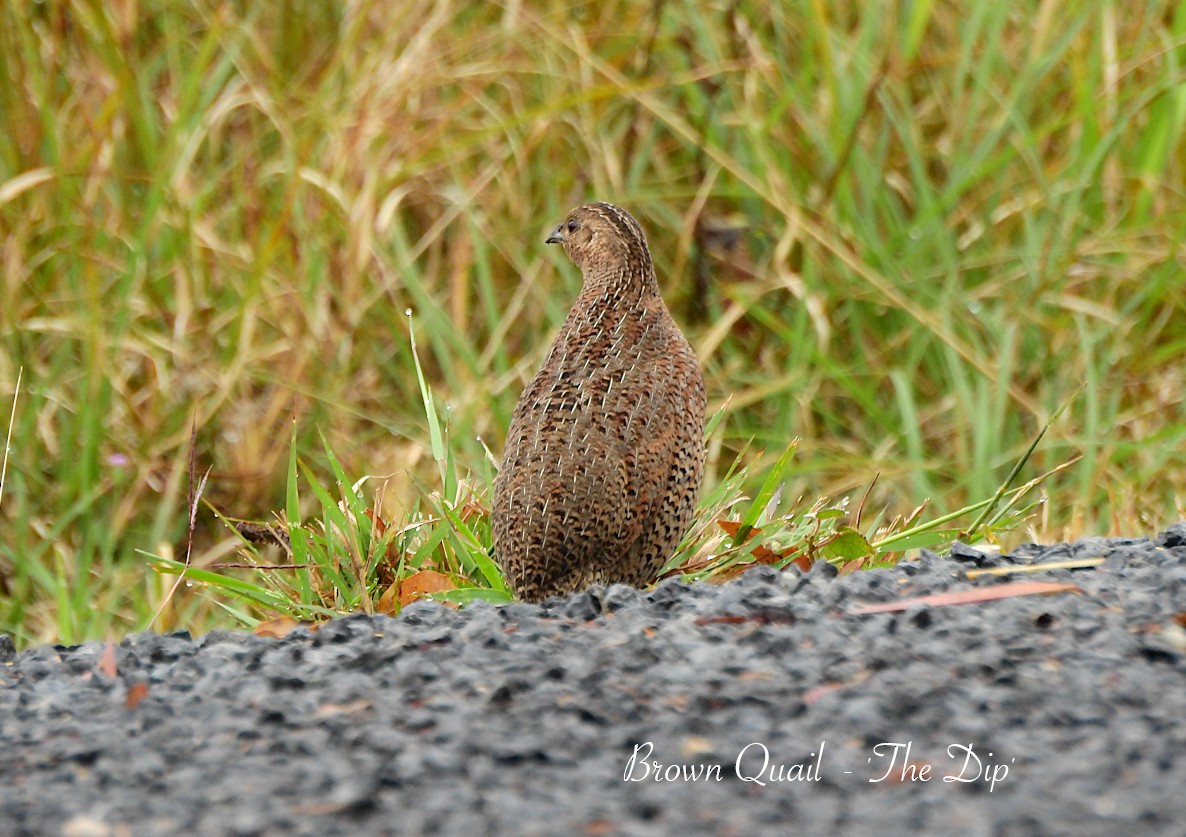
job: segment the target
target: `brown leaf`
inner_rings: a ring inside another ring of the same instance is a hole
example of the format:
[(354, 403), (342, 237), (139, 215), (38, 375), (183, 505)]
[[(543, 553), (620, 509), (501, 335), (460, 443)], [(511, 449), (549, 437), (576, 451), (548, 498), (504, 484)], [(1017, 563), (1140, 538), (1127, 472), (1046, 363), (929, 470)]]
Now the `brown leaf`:
[(138, 705), (149, 693), (149, 687), (147, 683), (141, 682), (137, 682), (130, 686), (127, 690), (125, 698), (125, 705), (127, 709), (135, 709)]
[(388, 525), (378, 516), (374, 509), (369, 508), (364, 511), (365, 515), (372, 523), (376, 537), (381, 540), (385, 534)]
[[(731, 538), (735, 540), (743, 525), (741, 521), (731, 520), (718, 520), (717, 523)], [(745, 541), (748, 542), (754, 535), (759, 534), (761, 530), (753, 526), (748, 533)]]
[(456, 589), (455, 585), (449, 577), (439, 572), (432, 570), (421, 570), (404, 579), (399, 583), (399, 602), (402, 607), (428, 594)]
[(779, 553), (774, 552), (764, 545), (758, 545), (750, 552), (759, 563), (772, 563), (778, 560), (782, 557)]
[(789, 563), (797, 567), (800, 571), (805, 573), (809, 571), (816, 560), (805, 554), (801, 554)]
[(394, 616), (398, 613), (400, 606), (398, 599), (399, 595), (399, 586), (398, 582), (392, 581), (381, 596), (376, 606), (376, 612), (390, 616)]
[[(395, 538), (388, 544), (384, 554), (376, 566), (376, 574), (380, 584), (386, 586), (395, 583), (400, 558), (398, 544), (399, 539)], [(368, 509), (364, 512), (374, 526), (375, 536), (380, 540), (386, 535), (389, 525), (379, 517), (378, 513), (373, 509)]]
[(283, 615), (271, 619), (262, 621), (254, 628), (253, 633), (258, 636), (279, 639), (283, 638), (302, 624), (292, 616)]
[(731, 538), (736, 537), (741, 525), (740, 521), (718, 519), (716, 522)]
[(117, 675), (117, 666), (115, 646), (112, 642), (108, 641), (105, 644), (99, 660), (96, 667), (99, 672), (110, 678), (115, 678)]
[(876, 603), (860, 605), (848, 611), (849, 616), (902, 611), (919, 604), (934, 606), (941, 606), (977, 603), (1018, 596), (1050, 594), (1064, 592), (1083, 592), (1076, 585), (1062, 582), (1041, 582), (1025, 581), (969, 590), (954, 591), (884, 603)]
[[(793, 546), (781, 551), (775, 551), (762, 544), (758, 544), (751, 550), (751, 554), (757, 563), (774, 564), (800, 551), (800, 547)], [(731, 520), (716, 520), (719, 527), (735, 541), (743, 525), (741, 521)], [(741, 574), (749, 567), (749, 563), (741, 563), (718, 574), (718, 578), (725, 579)], [(790, 562), (804, 572), (808, 571), (814, 561), (806, 554), (801, 554)], [(745, 539), (746, 544), (755, 536), (761, 533), (761, 528), (753, 527), (748, 532)]]

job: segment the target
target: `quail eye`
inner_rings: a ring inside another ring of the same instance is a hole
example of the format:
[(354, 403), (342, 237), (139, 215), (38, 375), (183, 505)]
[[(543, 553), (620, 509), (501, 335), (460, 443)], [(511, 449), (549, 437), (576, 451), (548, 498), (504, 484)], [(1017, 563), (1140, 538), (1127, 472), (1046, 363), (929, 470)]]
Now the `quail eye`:
[(571, 232), (575, 232), (578, 226), (576, 220), (570, 219), (567, 223), (567, 231), (571, 233)]

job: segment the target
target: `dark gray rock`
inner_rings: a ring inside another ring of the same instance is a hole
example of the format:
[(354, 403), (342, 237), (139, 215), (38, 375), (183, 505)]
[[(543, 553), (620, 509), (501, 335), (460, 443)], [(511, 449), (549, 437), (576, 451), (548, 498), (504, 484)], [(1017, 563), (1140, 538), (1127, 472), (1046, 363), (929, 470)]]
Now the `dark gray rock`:
[[(277, 641), (232, 632), (128, 636), (116, 647), (117, 677), (99, 672), (102, 643), (16, 652), (0, 639), (0, 833), (273, 834), (386, 833), (626, 834), (727, 833), (1178, 834), (1186, 817), (1186, 604), (1186, 529), (1179, 524), (1155, 539), (1099, 539), (1047, 547), (1027, 545), (1003, 557), (968, 549), (965, 562), (926, 553), (895, 568), (838, 576), (819, 565), (807, 574), (759, 567), (724, 585), (664, 582), (646, 593), (614, 584), (535, 605), (473, 606), (460, 613), (427, 601), (410, 605), (399, 618), (352, 616)], [(1018, 578), (965, 578), (968, 565), (1032, 564), (1086, 557), (1105, 558), (1100, 568), (1027, 574), (1023, 580), (1067, 580), (1082, 591), (949, 606), (914, 604), (899, 612), (852, 616), (855, 606), (1004, 584)], [(137, 703), (129, 690), (148, 689)]]

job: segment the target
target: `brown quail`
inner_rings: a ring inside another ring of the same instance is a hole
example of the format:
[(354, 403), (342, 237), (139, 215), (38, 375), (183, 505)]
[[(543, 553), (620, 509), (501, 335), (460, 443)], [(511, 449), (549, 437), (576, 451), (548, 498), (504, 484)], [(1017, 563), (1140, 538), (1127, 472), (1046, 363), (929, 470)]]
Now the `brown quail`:
[(492, 527), (496, 556), (516, 597), (530, 602), (579, 590), (591, 584), (621, 582), (641, 587), (653, 580), (689, 526), (702, 481), (704, 461), (705, 384), (696, 356), (663, 302), (644, 233), (632, 215), (613, 205), (595, 202), (572, 210), (545, 241), (559, 244), (582, 273), (583, 285), (540, 369), (519, 398), (509, 428), (502, 465), (494, 483)]

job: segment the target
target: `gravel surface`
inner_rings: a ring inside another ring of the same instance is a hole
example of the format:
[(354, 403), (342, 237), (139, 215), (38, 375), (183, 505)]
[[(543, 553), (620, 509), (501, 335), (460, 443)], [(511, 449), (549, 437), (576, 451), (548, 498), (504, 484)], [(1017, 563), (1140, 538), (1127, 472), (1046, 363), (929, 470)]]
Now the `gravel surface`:
[[(960, 547), (946, 559), (928, 554), (895, 568), (839, 577), (820, 565), (805, 575), (759, 568), (724, 586), (664, 582), (647, 594), (617, 585), (534, 606), (474, 606), (462, 612), (417, 602), (397, 619), (350, 617), (278, 641), (231, 633), (130, 636), (114, 648), (118, 674), (103, 674), (103, 643), (14, 652), (0, 636), (0, 834), (638, 834), (721, 833), (1040, 835), (1185, 834), (1186, 818), (1186, 523), (1153, 539), (1096, 539), (1050, 547), (1028, 545), (1003, 558)], [(916, 604), (896, 613), (853, 615), (856, 606), (955, 590), (991, 588), (1018, 581), (1069, 582), (1079, 590), (948, 606)], [(1099, 567), (967, 580), (966, 570), (1092, 558), (1105, 558)]]

